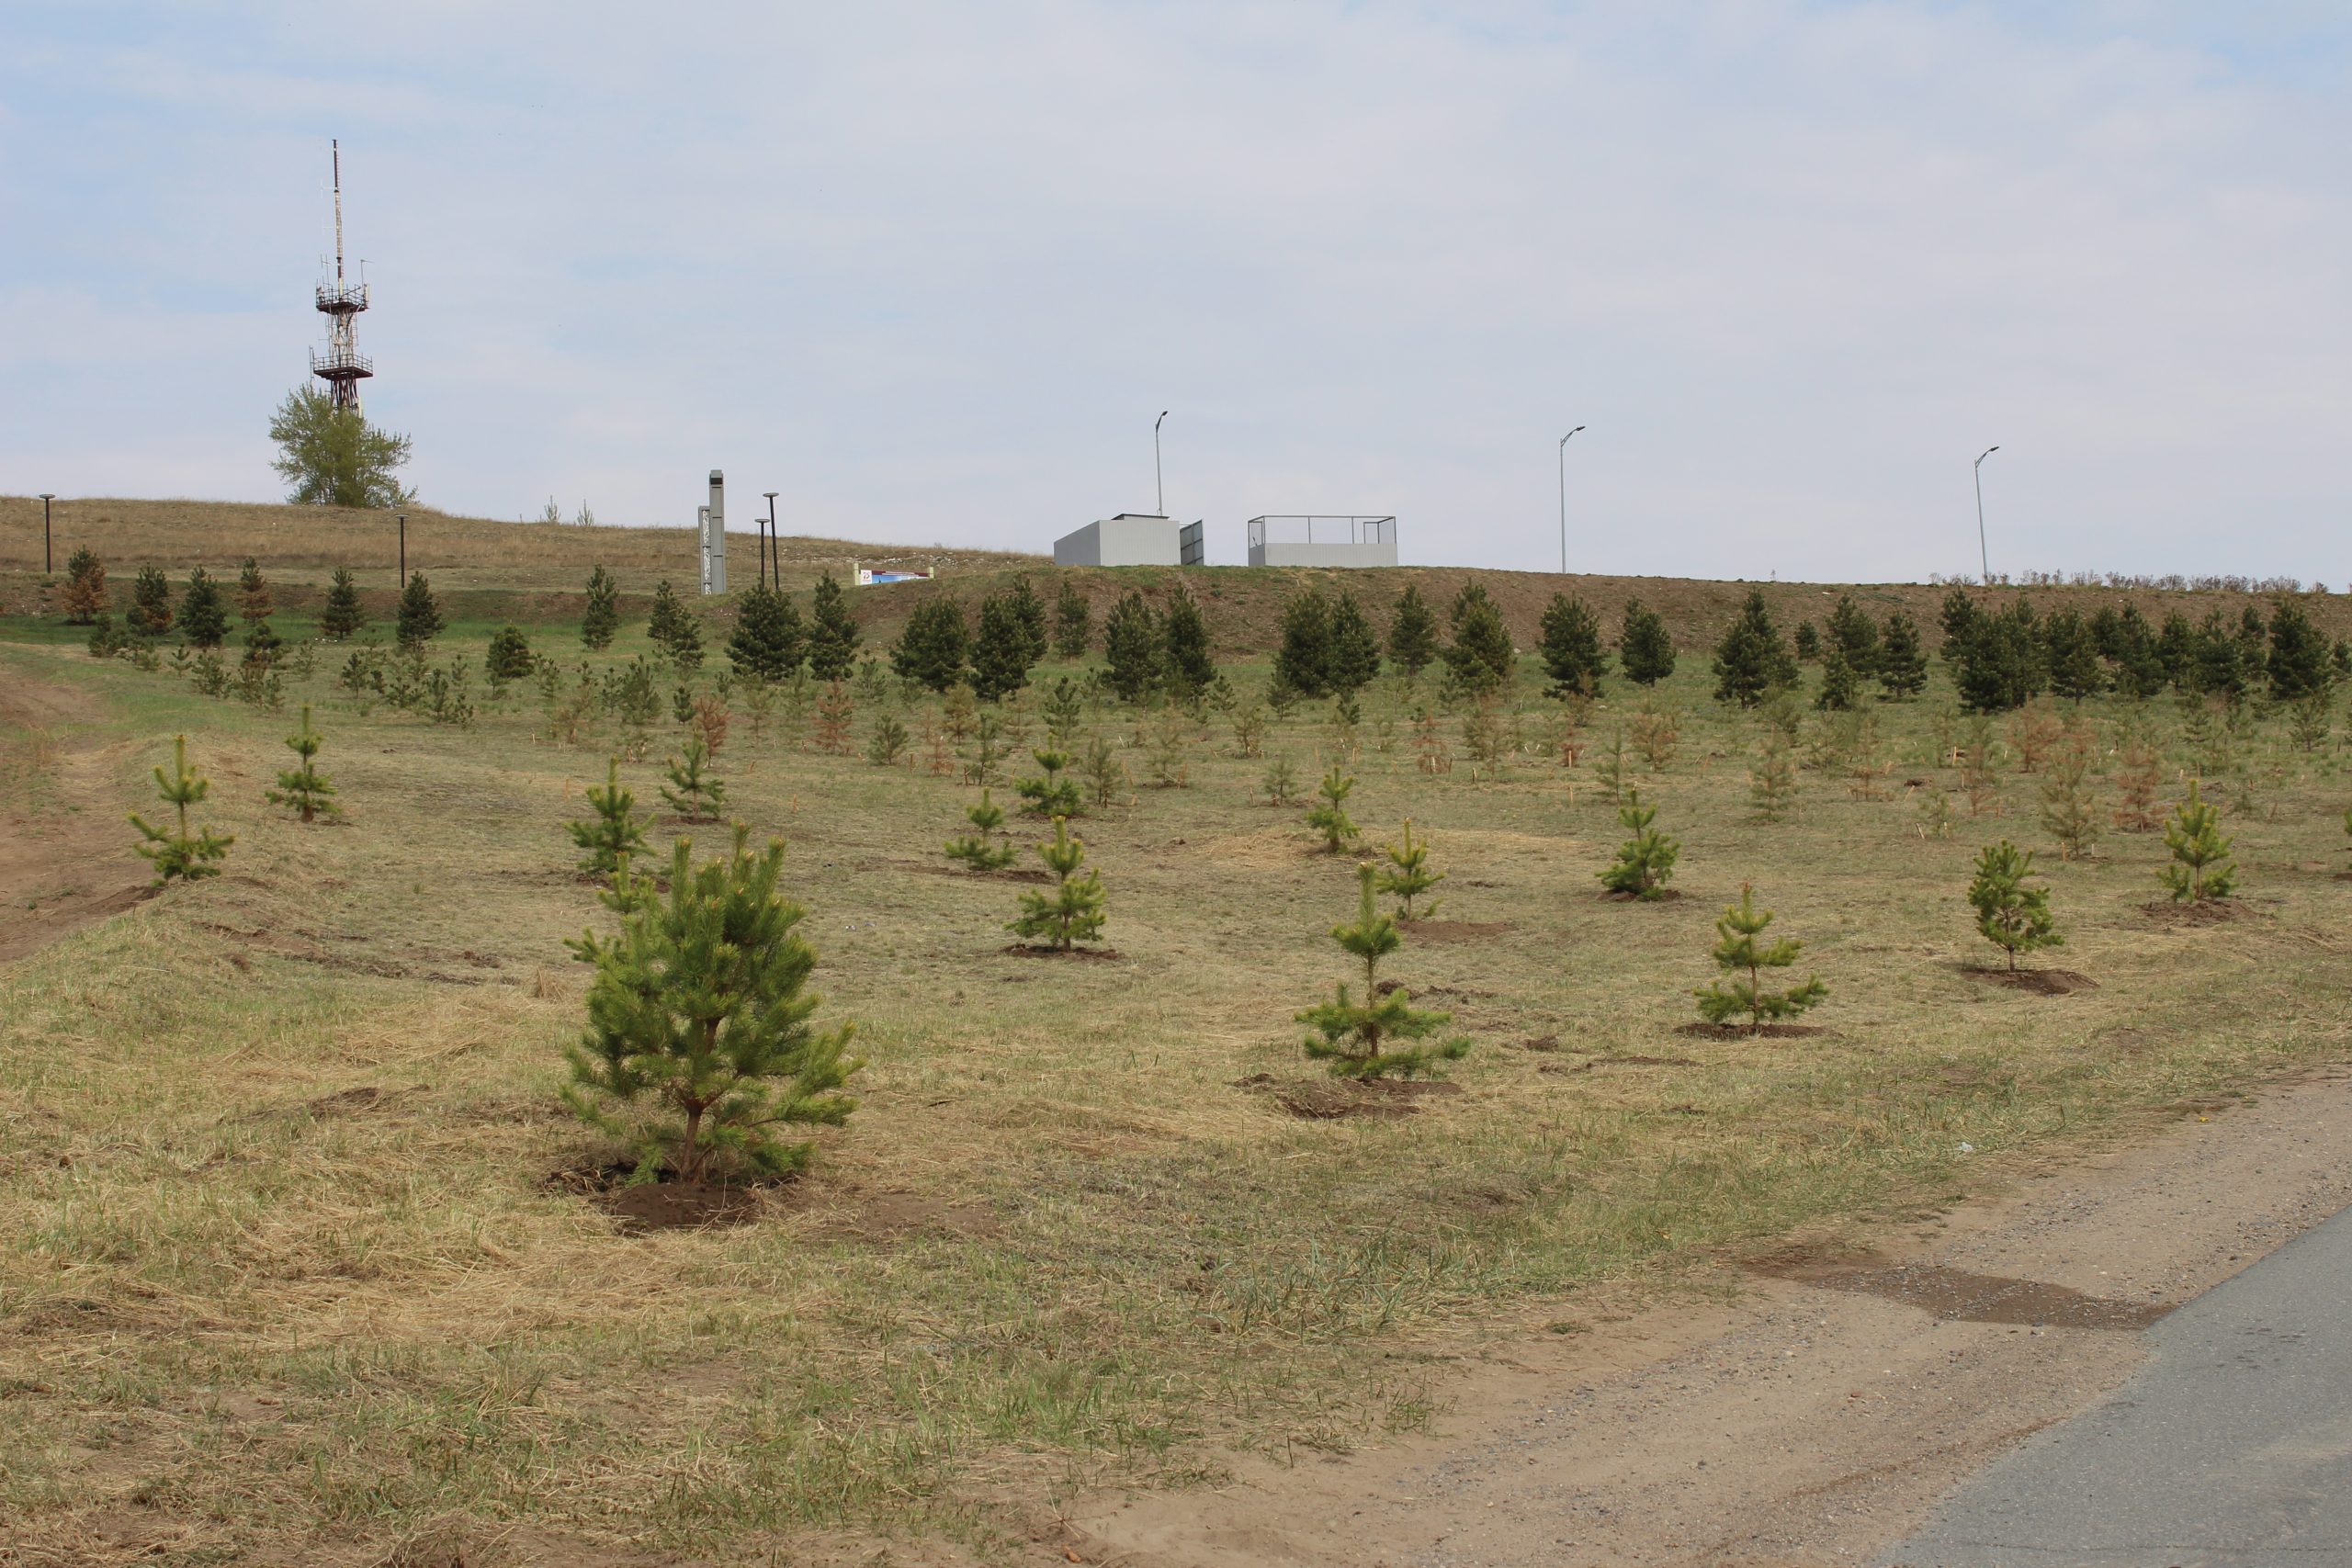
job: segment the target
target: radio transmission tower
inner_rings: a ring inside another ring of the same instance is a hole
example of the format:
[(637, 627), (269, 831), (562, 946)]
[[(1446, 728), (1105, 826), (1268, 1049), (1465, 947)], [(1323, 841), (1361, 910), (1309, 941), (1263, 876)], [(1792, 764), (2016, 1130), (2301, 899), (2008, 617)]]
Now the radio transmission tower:
[(330, 383), (333, 407), (338, 411), (361, 412), (358, 381), (373, 377), (372, 362), (356, 350), (356, 317), (369, 307), (366, 282), (349, 286), (345, 281), (340, 186), (339, 141), (331, 142), (334, 178), (334, 272), (332, 285), (322, 281), (315, 290), (315, 308), (329, 318), (329, 337), (327, 349), (311, 351), (311, 374)]

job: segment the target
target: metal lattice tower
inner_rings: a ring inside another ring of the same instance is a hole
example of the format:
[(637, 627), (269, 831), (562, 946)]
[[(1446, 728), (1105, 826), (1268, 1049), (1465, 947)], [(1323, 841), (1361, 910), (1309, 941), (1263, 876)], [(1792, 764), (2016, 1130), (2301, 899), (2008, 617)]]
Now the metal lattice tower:
[(329, 317), (329, 344), (323, 352), (314, 349), (311, 353), (311, 374), (330, 383), (333, 407), (360, 412), (359, 381), (373, 376), (372, 362), (356, 351), (356, 316), (368, 308), (368, 289), (364, 281), (353, 286), (345, 282), (340, 186), (339, 141), (330, 143), (333, 160), (334, 232), (334, 272), (332, 285), (322, 281), (315, 292), (316, 310)]

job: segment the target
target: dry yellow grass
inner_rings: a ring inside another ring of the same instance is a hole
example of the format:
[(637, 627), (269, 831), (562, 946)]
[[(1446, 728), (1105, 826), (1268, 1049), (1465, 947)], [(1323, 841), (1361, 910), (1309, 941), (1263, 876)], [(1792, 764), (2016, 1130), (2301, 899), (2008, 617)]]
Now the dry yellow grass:
[[(1350, 809), (1377, 840), (1409, 816), (1431, 842), (1454, 932), (1418, 932), (1385, 967), (1477, 1041), (1446, 1094), (1400, 1121), (1299, 1121), (1248, 1078), (1313, 1082), (1292, 1018), (1350, 968), (1322, 933), (1351, 909), (1352, 858), (1317, 855), (1298, 813), (1252, 802), (1265, 762), (1234, 756), (1222, 721), (1193, 736), (1187, 789), (1148, 790), (1080, 826), (1110, 891), (1113, 962), (1067, 963), (1006, 953), (1013, 885), (949, 873), (937, 850), (974, 793), (957, 782), (813, 752), (784, 716), (754, 738), (741, 703), (721, 768), (744, 820), (786, 838), (830, 1019), (860, 1021), (865, 1104), (808, 1179), (741, 1227), (631, 1237), (554, 1177), (612, 1154), (554, 1102), (582, 982), (560, 943), (601, 914), (561, 833), (616, 737), (556, 746), (519, 693), (462, 731), (347, 701), (322, 659), (309, 684), (349, 826), (303, 829), (261, 802), (289, 718), (198, 697), (171, 677), (25, 641), (0, 645), (0, 680), (81, 697), (43, 706), (24, 768), (72, 784), (35, 808), (113, 828), (177, 728), (215, 785), (208, 818), (239, 835), (226, 875), (78, 931), (0, 976), (0, 1376), (12, 1420), (0, 1473), (0, 1540), (108, 1562), (160, 1553), (372, 1563), (405, 1540), (543, 1562), (822, 1557), (880, 1529), (999, 1560), (1043, 1498), (1113, 1475), (1178, 1483), (1216, 1473), (1218, 1445), (1332, 1451), (1430, 1419), (1452, 1355), (1496, 1326), (1563, 1315), (1593, 1283), (1692, 1280), (1795, 1231), (1862, 1226), (2000, 1182), (2008, 1169), (2352, 1047), (2342, 864), (2343, 750), (2295, 751), (2269, 718), (2220, 781), (2247, 877), (2238, 915), (2209, 924), (2155, 908), (2154, 836), (2110, 836), (2092, 860), (2047, 866), (2070, 946), (2050, 956), (2098, 986), (2044, 998), (1986, 983), (1961, 892), (1974, 847), (1998, 833), (2040, 845), (2035, 780), (2004, 767), (1989, 816), (1925, 838), (1916, 800), (1956, 783), (1938, 756), (1936, 703), (1881, 711), (1894, 799), (1857, 800), (1837, 772), (1807, 772), (1794, 821), (1760, 826), (1746, 803), (1753, 718), (1714, 709), (1694, 660), (1666, 693), (1685, 719), (1680, 761), (1642, 781), (1684, 847), (1675, 901), (1608, 903), (1593, 877), (1620, 835), (1590, 773), (1553, 763), (1537, 697), (1499, 781), (1415, 772), (1400, 694), (1368, 694)], [(1717, 911), (1748, 879), (1833, 987), (1818, 1037), (1747, 1041), (1687, 1034)], [(1308, 777), (1343, 744), (1320, 711), (1301, 710), (1267, 741)], [(93, 891), (139, 878), (123, 832), (72, 870)], [(901, 699), (872, 685), (859, 694), (858, 739)], [(2143, 721), (2185, 762), (2176, 713), (2159, 704)], [(1123, 746), (1136, 727), (1107, 709), (1087, 723)], [(2104, 759), (2126, 714), (2094, 703)], [(651, 765), (623, 766), (642, 804), (654, 798)]]

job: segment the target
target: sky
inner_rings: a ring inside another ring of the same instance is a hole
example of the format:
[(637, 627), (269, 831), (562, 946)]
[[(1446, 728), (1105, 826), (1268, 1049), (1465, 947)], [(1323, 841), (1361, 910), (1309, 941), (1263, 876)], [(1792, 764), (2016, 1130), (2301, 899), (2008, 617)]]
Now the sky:
[(1245, 520), (1265, 513), (1395, 513), (1406, 561), (1547, 570), (1560, 564), (1564, 431), (1567, 561), (1577, 571), (1910, 581), (1977, 570), (1976, 454), (1992, 569), (2351, 577), (2352, 6), (2290, 0), (1982, 3), (992, 0), (989, 5), (408, 2), (401, 6), (6, 0), (0, 26), (0, 492), (277, 500), (266, 423), (322, 333), (310, 298), (331, 244), (329, 139), (343, 143), (346, 249), (374, 291), (359, 327), (369, 417), (410, 436), (422, 502), (490, 517), (590, 507), (604, 523), (690, 525), (709, 468), (725, 468), (735, 512), (774, 489), (786, 531), (899, 544), (1030, 548), (1120, 510), (1204, 519), (1212, 562), (1242, 560)]

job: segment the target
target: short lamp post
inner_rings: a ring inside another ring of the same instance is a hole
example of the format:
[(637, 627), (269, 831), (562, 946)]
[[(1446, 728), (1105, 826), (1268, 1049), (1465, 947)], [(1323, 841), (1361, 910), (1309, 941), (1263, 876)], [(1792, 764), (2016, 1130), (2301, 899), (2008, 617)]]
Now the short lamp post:
[(51, 503), (54, 499), (54, 492), (40, 492), (40, 497), (44, 504), (44, 575), (53, 575), (53, 551), (51, 542)]

